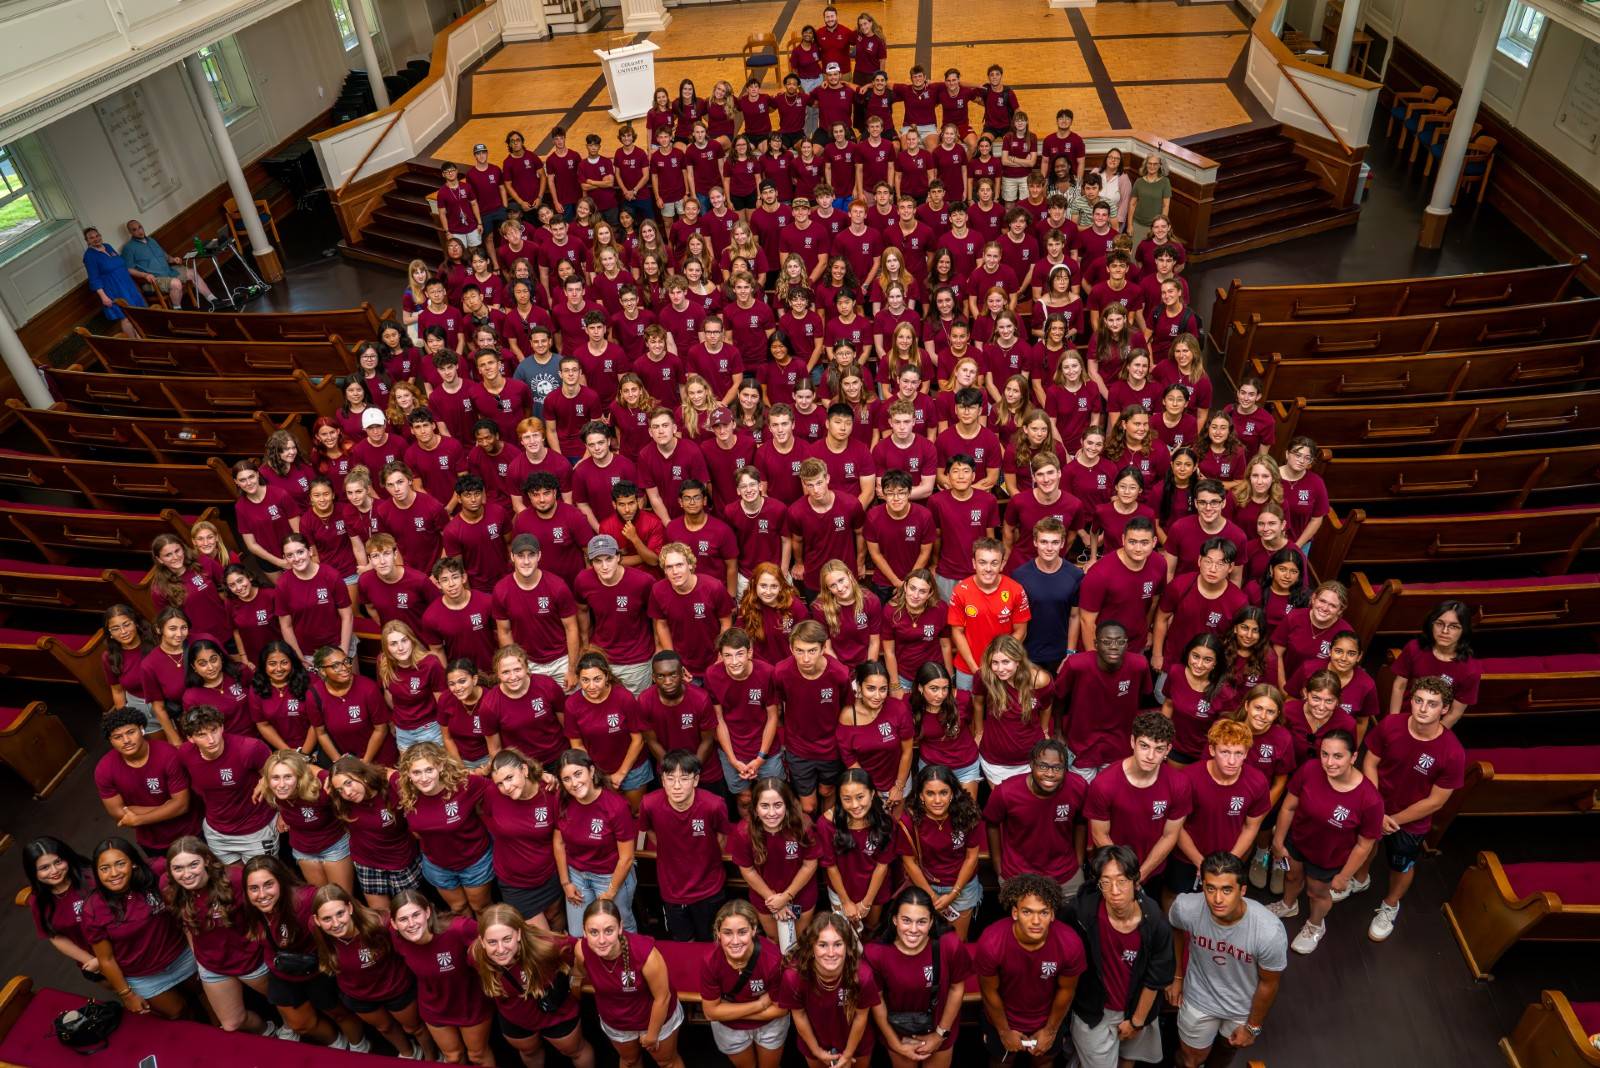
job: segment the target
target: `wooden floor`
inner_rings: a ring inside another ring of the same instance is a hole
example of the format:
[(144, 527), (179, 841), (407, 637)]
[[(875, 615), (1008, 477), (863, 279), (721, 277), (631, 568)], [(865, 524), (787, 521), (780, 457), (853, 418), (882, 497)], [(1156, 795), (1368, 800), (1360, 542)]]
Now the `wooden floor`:
[[(1186, 4), (1163, 0), (1106, 3), (1086, 10), (1049, 10), (1042, 0), (881, 0), (859, 6), (877, 18), (889, 43), (888, 69), (895, 81), (905, 81), (910, 65), (920, 62), (936, 80), (950, 67), (960, 68), (967, 84), (981, 84), (988, 64), (999, 62), (1038, 132), (1053, 130), (1053, 114), (1062, 106), (1073, 109), (1078, 132), (1132, 127), (1175, 139), (1249, 122), (1252, 116), (1240, 75), (1248, 31), (1241, 12), (1230, 4)], [(497, 160), (507, 130), (520, 128), (530, 144), (543, 142), (551, 126), (564, 124), (571, 144), (581, 149), (583, 136), (597, 131), (611, 147), (615, 125), (594, 50), (627, 43), (614, 10), (608, 27), (589, 34), (503, 45), (466, 78), (459, 123), (432, 148), (434, 158), (468, 160), (473, 143), (486, 142)], [(820, 20), (820, 6), (780, 0), (748, 0), (674, 9), (670, 27), (647, 36), (662, 49), (656, 55), (657, 83), (674, 90), (681, 79), (691, 78), (702, 96), (721, 78), (740, 88), (745, 78), (740, 50), (750, 33), (772, 32), (780, 44), (812, 17)], [(840, 18), (852, 22), (858, 8), (845, 6)]]

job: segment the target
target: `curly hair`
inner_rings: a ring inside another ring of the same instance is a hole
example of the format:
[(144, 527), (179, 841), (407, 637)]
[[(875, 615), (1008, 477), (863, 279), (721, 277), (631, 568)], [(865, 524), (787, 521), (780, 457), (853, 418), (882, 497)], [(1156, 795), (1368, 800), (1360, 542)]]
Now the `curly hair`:
[(747, 632), (754, 643), (761, 643), (765, 637), (763, 604), (757, 594), (757, 586), (761, 578), (770, 576), (778, 580), (779, 593), (776, 601), (771, 607), (781, 616), (787, 615), (796, 619), (800, 618), (792, 610), (797, 596), (793, 585), (786, 580), (777, 565), (769, 561), (763, 561), (752, 569), (747, 587), (737, 606), (737, 625)]
[(1000, 906), (1003, 912), (1011, 912), (1026, 897), (1038, 898), (1058, 914), (1066, 905), (1066, 896), (1060, 883), (1039, 873), (1021, 873), (1006, 881), (1000, 889)]
[(399, 793), (401, 808), (408, 813), (413, 812), (421, 795), (409, 776), (410, 767), (425, 759), (438, 767), (440, 792), (447, 796), (464, 786), (468, 778), (469, 772), (461, 761), (449, 753), (443, 746), (433, 742), (419, 742), (406, 749), (397, 762), (396, 769), (400, 774)]

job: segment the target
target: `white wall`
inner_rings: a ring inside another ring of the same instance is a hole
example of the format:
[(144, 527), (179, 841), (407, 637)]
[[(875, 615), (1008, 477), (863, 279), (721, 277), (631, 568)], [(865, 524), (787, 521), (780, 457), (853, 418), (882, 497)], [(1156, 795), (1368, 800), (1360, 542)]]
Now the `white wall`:
[[(149, 122), (169, 173), (178, 179), (178, 187), (166, 197), (141, 210), (93, 107), (84, 107), (47, 126), (35, 136), (44, 167), (54, 176), (63, 197), (63, 228), (47, 240), (0, 265), (0, 302), (14, 323), (25, 322), (83, 281), (81, 226), (99, 226), (111, 242), (120, 246), (125, 238), (123, 223), (136, 216), (152, 232), (225, 181), (186, 71), (172, 65), (142, 80)], [(243, 163), (258, 158), (328, 107), (342, 82), (346, 68), (339, 37), (326, 0), (307, 0), (241, 31), (237, 37), (256, 107), (231, 123), (230, 136)]]

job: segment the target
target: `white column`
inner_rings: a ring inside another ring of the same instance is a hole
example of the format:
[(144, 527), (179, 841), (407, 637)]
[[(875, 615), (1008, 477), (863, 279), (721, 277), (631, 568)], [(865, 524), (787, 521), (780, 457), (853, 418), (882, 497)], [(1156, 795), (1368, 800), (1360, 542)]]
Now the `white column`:
[(365, 0), (348, 0), (348, 5), (357, 35), (372, 92), (378, 109), (388, 108), (390, 102), (372, 37)]
[(23, 345), (2, 305), (0, 305), (0, 356), (29, 406), (35, 408), (49, 408), (54, 401), (39, 372)]
[(1509, 0), (1485, 0), (1478, 33), (1469, 66), (1461, 83), (1456, 112), (1435, 177), (1435, 183), (1430, 202), (1425, 209), (1420, 243), (1423, 247), (1436, 248), (1440, 246), (1469, 143)]
[(672, 17), (662, 0), (621, 0), (623, 15), (623, 30), (628, 33), (651, 32), (665, 29)]
[(212, 139), (233, 197), (237, 205), (261, 274), (269, 282), (281, 279), (282, 272), (277, 253), (268, 242), (256, 209), (253, 194), (246, 181), (234, 146), (229, 136), (226, 123), (208, 81), (199, 55), (188, 55), (184, 61), (211, 133)]
[(500, 0), (502, 24), (502, 39), (509, 42), (543, 40), (550, 36), (550, 29), (543, 8), (543, 0)]
[(1331, 58), (1331, 69), (1343, 73), (1347, 71), (1352, 48), (1353, 38), (1360, 20), (1360, 12), (1361, 0), (1345, 0), (1338, 26), (1333, 54)]

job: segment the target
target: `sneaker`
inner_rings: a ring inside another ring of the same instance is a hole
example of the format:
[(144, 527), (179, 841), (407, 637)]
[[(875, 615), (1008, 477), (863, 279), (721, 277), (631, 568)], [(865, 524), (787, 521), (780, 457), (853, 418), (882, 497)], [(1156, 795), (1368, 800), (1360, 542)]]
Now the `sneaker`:
[(1341, 902), (1348, 898), (1355, 890), (1353, 883), (1347, 885), (1343, 891), (1330, 889), (1330, 896), (1332, 901), (1336, 903)]
[(1275, 865), (1271, 869), (1268, 887), (1270, 893), (1277, 895), (1281, 895), (1284, 890), (1286, 872), (1281, 868)]
[(269, 1020), (264, 1020), (263, 1025), (264, 1029), (259, 1033), (258, 1037), (275, 1037), (279, 1027), (276, 1021)]
[(1281, 919), (1291, 918), (1299, 915), (1299, 909), (1298, 900), (1289, 903), (1279, 899), (1269, 903), (1265, 906), (1271, 913)]
[(1271, 865), (1271, 859), (1269, 851), (1264, 849), (1258, 849), (1255, 853), (1248, 874), (1248, 882), (1257, 889), (1266, 889)]
[(370, 1053), (371, 1049), (370, 1040), (364, 1036), (356, 1043), (348, 1043), (346, 1048), (351, 1052), (362, 1053)]
[(334, 1050), (348, 1050), (351, 1048), (346, 1038), (342, 1033), (337, 1033), (334, 1040), (327, 1048)]
[(1400, 907), (1398, 904), (1392, 905), (1381, 901), (1368, 928), (1368, 938), (1376, 942), (1381, 942), (1387, 939), (1393, 932)]
[(1367, 878), (1363, 879), (1352, 878), (1349, 885), (1349, 894), (1363, 893), (1370, 888), (1372, 882), (1370, 874)]
[(1307, 921), (1302, 927), (1291, 943), (1291, 948), (1297, 953), (1304, 955), (1312, 953), (1326, 934), (1326, 922), (1314, 925)]
[(301, 1042), (301, 1036), (291, 1028), (286, 1025), (279, 1025), (274, 1036), (280, 1040), (291, 1042)]

